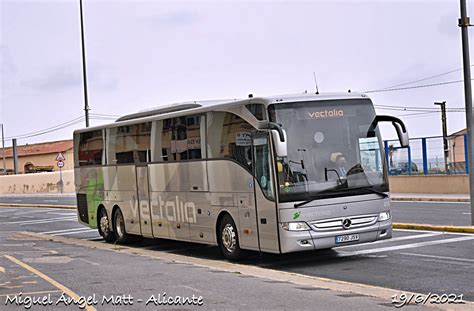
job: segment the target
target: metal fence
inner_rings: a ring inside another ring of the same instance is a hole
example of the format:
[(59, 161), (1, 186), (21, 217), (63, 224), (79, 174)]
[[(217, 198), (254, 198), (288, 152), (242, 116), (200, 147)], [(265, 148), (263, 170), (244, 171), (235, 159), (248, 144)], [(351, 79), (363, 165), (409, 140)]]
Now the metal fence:
[(444, 150), (443, 136), (410, 139), (410, 147), (401, 149), (398, 140), (392, 140), (384, 141), (385, 152), (389, 175), (420, 175), (443, 174), (467, 174), (468, 168), (467, 133), (460, 135), (452, 135), (447, 137), (447, 150)]

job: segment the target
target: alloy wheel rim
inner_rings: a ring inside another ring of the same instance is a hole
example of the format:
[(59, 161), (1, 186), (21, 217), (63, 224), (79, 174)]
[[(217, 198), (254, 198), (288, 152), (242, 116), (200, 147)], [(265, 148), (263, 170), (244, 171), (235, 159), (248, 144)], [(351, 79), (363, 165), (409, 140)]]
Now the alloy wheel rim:
[(109, 229), (109, 224), (107, 216), (105, 213), (103, 213), (100, 219), (100, 227), (101, 231), (105, 236), (108, 233)]
[(120, 212), (117, 216), (116, 223), (116, 227), (117, 235), (121, 237), (123, 236), (123, 231), (124, 233), (123, 226), (124, 226), (123, 221), (123, 217), (121, 213)]
[(226, 224), (222, 231), (222, 243), (225, 248), (228, 252), (232, 252), (235, 250), (236, 244), (236, 235), (233, 226), (230, 224)]

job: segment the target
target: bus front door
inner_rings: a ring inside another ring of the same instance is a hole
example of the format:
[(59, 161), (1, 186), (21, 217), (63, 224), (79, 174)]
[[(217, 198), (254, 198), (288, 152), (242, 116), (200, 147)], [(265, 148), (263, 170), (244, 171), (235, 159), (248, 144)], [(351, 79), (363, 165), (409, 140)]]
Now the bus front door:
[(149, 183), (148, 172), (148, 167), (145, 165), (136, 166), (137, 190), (138, 204), (139, 214), (139, 218), (141, 230), (141, 234), (146, 237), (153, 237), (152, 227), (152, 223), (150, 201)]
[(269, 145), (269, 137), (268, 133), (259, 132), (253, 135), (253, 167), (255, 179), (254, 182), (255, 196), (255, 200), (257, 216), (260, 249), (267, 252), (276, 253), (280, 253), (279, 243), (277, 210), (275, 198), (275, 192), (273, 179), (270, 148)]

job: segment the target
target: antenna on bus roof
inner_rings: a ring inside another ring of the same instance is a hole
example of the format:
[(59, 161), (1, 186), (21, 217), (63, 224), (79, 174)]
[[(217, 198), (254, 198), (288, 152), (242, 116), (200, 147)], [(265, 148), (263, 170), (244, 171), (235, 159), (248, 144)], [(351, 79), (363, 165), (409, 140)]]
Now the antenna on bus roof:
[(320, 94), (319, 93), (317, 82), (316, 75), (314, 71), (313, 74), (316, 90), (316, 94)]

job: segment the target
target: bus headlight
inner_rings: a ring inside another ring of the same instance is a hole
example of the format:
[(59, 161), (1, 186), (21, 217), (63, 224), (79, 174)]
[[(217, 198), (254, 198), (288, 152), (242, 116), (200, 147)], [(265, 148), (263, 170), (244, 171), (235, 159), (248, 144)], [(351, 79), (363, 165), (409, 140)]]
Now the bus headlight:
[(384, 212), (382, 212), (379, 214), (378, 221), (386, 221), (390, 219), (391, 217), (390, 212), (388, 211)]
[(286, 223), (282, 223), (282, 228), (287, 231), (305, 231), (310, 230), (310, 227), (304, 222), (284, 222)]

